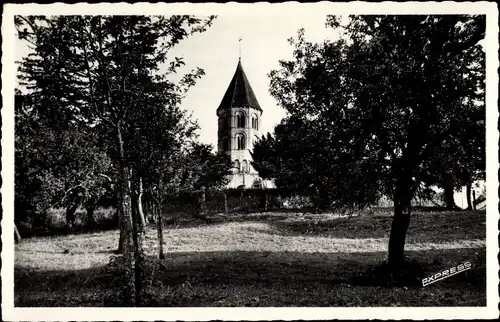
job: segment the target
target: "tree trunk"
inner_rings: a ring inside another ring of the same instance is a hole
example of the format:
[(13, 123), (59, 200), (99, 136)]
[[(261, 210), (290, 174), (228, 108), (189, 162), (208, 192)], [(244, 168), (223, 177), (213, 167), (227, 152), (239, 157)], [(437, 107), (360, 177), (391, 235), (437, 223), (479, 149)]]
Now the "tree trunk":
[(125, 234), (124, 229), (120, 228), (119, 240), (117, 253), (120, 254), (124, 254), (125, 250)]
[(243, 189), (240, 193), (239, 199), (239, 203), (241, 211), (245, 211), (246, 210), (246, 206), (244, 204), (244, 200)]
[(148, 211), (151, 223), (156, 223), (157, 218), (156, 216), (156, 212), (155, 208), (156, 208), (155, 204), (152, 203), (152, 201), (148, 201)]
[(17, 243), (21, 242), (21, 237), (16, 224), (14, 224), (14, 239), (15, 243)]
[(224, 197), (224, 213), (227, 214), (228, 212), (228, 204), (227, 191), (225, 190), (223, 191)]
[(146, 201), (142, 195), (140, 199), (141, 205), (141, 209), (144, 215), (145, 220), (146, 224), (147, 224), (151, 223), (150, 219), (149, 208), (149, 204), (147, 199)]
[(443, 185), (444, 192), (444, 196), (446, 207), (449, 210), (456, 209), (456, 205), (454, 199), (454, 194), (453, 177), (449, 174), (445, 174), (442, 185)]
[(119, 238), (117, 254), (121, 254), (124, 255), (125, 251), (125, 230), (123, 226), (123, 220), (122, 207), (120, 207), (120, 198), (118, 197), (117, 209), (116, 213), (118, 217)]
[(75, 203), (66, 209), (66, 222), (67, 226), (71, 228), (74, 224), (75, 220), (75, 214), (78, 207), (78, 203), (76, 201)]
[(131, 197), (132, 203), (132, 216), (133, 220), (134, 228), (137, 228), (136, 232), (140, 234), (145, 234), (145, 221), (143, 216), (144, 215), (140, 213), (139, 209), (139, 205), (138, 194), (134, 193), (133, 192)]
[(165, 258), (164, 251), (164, 237), (163, 230), (162, 211), (162, 207), (161, 202), (157, 202), (157, 209), (158, 209), (156, 221), (157, 223), (157, 229), (158, 243), (159, 259), (162, 260)]
[(330, 204), (330, 198), (329, 194), (327, 190), (324, 186), (320, 185), (321, 186), (315, 186), (316, 197), (317, 199), (316, 203), (316, 207), (317, 211), (321, 212), (326, 210), (329, 208)]
[(148, 222), (147, 218), (145, 217), (142, 205), (143, 199), (143, 189), (142, 178), (139, 178), (138, 189), (138, 210), (141, 221), (143, 226), (145, 227)]
[(113, 215), (113, 219), (115, 223), (117, 228), (121, 229), (121, 221), (122, 215), (121, 217), (120, 212), (119, 199), (120, 201), (119, 193), (119, 189), (115, 188), (114, 187), (115, 199), (115, 210), (116, 210)]
[(137, 212), (139, 223), (140, 232), (145, 233), (145, 228), (147, 224), (147, 220), (145, 218), (143, 210), (142, 212), (141, 200), (139, 199), (137, 199), (136, 204), (137, 208)]
[(96, 222), (95, 221), (94, 215), (95, 209), (95, 205), (93, 204), (86, 206), (87, 220), (87, 225), (90, 227), (95, 226)]
[(196, 216), (199, 218), (204, 219), (206, 219), (206, 199), (205, 186), (201, 187), (198, 198), (198, 207)]
[(473, 199), (472, 206), (473, 210), (477, 210), (476, 207), (476, 194), (474, 190), (472, 192)]
[(471, 210), (473, 209), (472, 194), (472, 182), (468, 182), (466, 186), (466, 192), (467, 206), (467, 210)]
[(268, 194), (267, 190), (264, 190), (264, 199), (265, 197), (264, 204), (264, 211), (268, 211)]
[(408, 211), (404, 211), (401, 206), (396, 206), (394, 212), (394, 216), (391, 228), (389, 243), (389, 252), (388, 256), (389, 264), (392, 268), (396, 268), (401, 266), (404, 261), (404, 250), (405, 240), (410, 220), (410, 215)]
[(117, 128), (117, 142), (119, 154), (119, 175), (120, 173), (118, 210), (121, 218), (121, 241), (119, 246), (123, 244), (123, 250), (122, 250), (127, 268), (127, 281), (123, 291), (125, 303), (128, 306), (133, 306), (136, 304), (135, 279), (135, 260), (133, 255), (134, 251), (134, 228), (131, 210), (132, 210), (129, 180), (129, 174), (125, 162), (125, 155), (123, 137), (119, 125)]
[(144, 252), (143, 248), (145, 231), (144, 232), (144, 227), (142, 224), (142, 220), (139, 212), (138, 199), (138, 195), (135, 190), (133, 190), (132, 197), (132, 207), (133, 229), (134, 246), (135, 272), (135, 306), (141, 306), (142, 304), (143, 291), (142, 287), (143, 281), (143, 256)]
[(314, 203), (315, 211), (317, 212), (321, 212), (327, 210), (330, 204), (330, 199), (328, 194), (325, 188), (321, 185), (315, 185), (314, 188)]
[(406, 235), (408, 230), (410, 219), (410, 214), (411, 198), (410, 187), (408, 183), (408, 180), (400, 179), (396, 186), (394, 202), (394, 216), (390, 232), (388, 252), (388, 258), (389, 266), (393, 272), (399, 270), (404, 262), (404, 250)]

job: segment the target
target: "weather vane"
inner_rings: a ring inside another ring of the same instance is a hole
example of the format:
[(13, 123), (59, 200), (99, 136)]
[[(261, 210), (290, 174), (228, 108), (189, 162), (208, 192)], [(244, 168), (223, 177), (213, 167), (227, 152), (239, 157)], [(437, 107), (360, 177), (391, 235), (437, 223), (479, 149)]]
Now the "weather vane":
[(241, 60), (241, 43), (242, 39), (240, 36), (239, 41), (239, 60)]

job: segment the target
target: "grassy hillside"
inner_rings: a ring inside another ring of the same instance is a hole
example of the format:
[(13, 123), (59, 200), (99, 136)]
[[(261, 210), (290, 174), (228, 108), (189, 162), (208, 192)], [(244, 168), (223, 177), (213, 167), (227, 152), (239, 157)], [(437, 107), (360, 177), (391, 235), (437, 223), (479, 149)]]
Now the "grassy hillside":
[[(149, 270), (151, 295), (147, 302), (151, 306), (454, 306), (481, 306), (486, 304), (485, 249), (485, 212), (422, 212), (414, 215), (410, 226), (406, 249), (409, 260), (407, 270), (409, 278), (404, 284), (387, 286), (381, 264), (386, 258), (388, 236), (392, 219), (389, 212), (376, 213), (370, 216), (342, 217), (331, 214), (308, 214), (288, 212), (260, 213), (211, 217), (211, 225), (187, 218), (176, 226), (167, 227), (165, 234), (167, 255), (164, 269)], [(118, 231), (110, 231), (53, 237), (38, 237), (26, 239), (16, 247), (15, 272), (15, 306), (119, 306), (120, 287), (115, 273), (108, 264), (118, 243)], [(467, 260), (472, 263), (472, 269), (423, 288), (419, 280), (441, 270), (449, 268)], [(156, 231), (149, 227), (146, 238), (147, 252), (152, 256), (156, 254)]]

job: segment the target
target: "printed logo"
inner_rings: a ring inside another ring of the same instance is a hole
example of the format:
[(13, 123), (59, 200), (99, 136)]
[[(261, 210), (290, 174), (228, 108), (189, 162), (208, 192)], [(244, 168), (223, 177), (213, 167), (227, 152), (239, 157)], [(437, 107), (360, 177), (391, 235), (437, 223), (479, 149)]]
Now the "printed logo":
[(449, 269), (444, 270), (429, 277), (427, 277), (422, 280), (422, 284), (424, 287), (428, 285), (444, 279), (457, 274), (464, 271), (471, 269), (472, 265), (469, 261), (467, 261)]

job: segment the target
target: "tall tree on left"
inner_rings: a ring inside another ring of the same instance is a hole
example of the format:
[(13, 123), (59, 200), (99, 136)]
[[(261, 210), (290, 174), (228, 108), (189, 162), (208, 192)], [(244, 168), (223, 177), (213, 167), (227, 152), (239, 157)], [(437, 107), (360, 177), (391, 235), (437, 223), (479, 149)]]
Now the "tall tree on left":
[(178, 82), (171, 82), (167, 76), (176, 72), (181, 65), (176, 57), (169, 57), (169, 50), (180, 41), (192, 34), (205, 31), (215, 17), (170, 16), (15, 16), (19, 38), (26, 40), (33, 52), (21, 62), (19, 77), (35, 102), (49, 109), (48, 113), (63, 115), (66, 121), (82, 123), (103, 142), (119, 173), (118, 186), (118, 210), (124, 238), (123, 254), (126, 263), (127, 283), (124, 288), (125, 305), (138, 306), (142, 304), (142, 283), (141, 266), (142, 250), (139, 230), (140, 224), (132, 205), (138, 205), (132, 192), (135, 183), (130, 180), (136, 178), (140, 162), (133, 160), (134, 151), (139, 148), (135, 139), (138, 127), (146, 128), (145, 124), (136, 124), (141, 121), (141, 110), (177, 104), (188, 89), (203, 72), (199, 69), (189, 72)]

